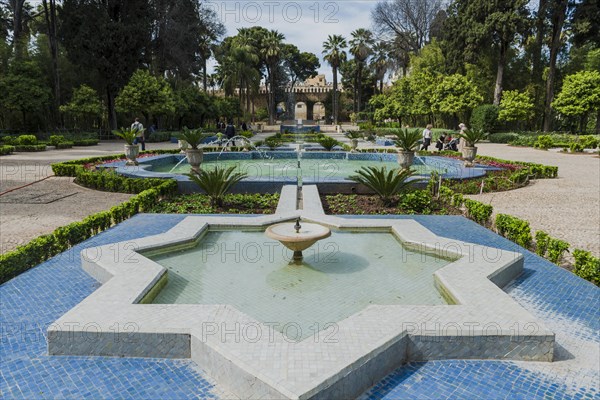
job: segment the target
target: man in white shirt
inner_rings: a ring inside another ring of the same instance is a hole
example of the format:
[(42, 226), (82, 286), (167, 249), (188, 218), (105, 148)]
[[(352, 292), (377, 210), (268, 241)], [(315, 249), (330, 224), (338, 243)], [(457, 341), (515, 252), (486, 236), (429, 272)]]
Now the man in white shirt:
[(142, 143), (141, 144), (141, 150), (145, 152), (145, 145), (144, 128), (142, 124), (140, 123), (138, 118), (135, 118), (135, 122), (131, 125), (131, 129), (133, 129), (137, 130), (137, 135), (135, 141), (134, 139), (134, 144)]
[(432, 138), (432, 131), (430, 130), (434, 127), (430, 124), (428, 124), (424, 130), (423, 133), (423, 142), (421, 150), (423, 150), (427, 151), (429, 146), (430, 146)]

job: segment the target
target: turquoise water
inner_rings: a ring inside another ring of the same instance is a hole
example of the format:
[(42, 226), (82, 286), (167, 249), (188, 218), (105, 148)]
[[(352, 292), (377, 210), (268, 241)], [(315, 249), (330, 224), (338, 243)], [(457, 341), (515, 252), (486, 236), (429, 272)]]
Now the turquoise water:
[[(226, 160), (203, 162), (201, 168), (206, 169), (220, 167), (236, 166), (240, 171), (248, 174), (248, 179), (264, 178), (279, 179), (296, 179), (298, 172), (298, 162), (294, 159), (256, 159), (252, 160)], [(384, 166), (391, 170), (399, 167), (396, 162), (384, 161), (375, 161), (323, 159), (301, 159), (302, 176), (304, 180), (312, 180), (319, 181), (327, 179), (337, 179), (346, 178), (352, 175), (363, 166)], [(443, 169), (427, 165), (416, 165), (412, 167), (420, 175), (429, 175), (435, 170), (440, 173), (444, 173)], [(190, 173), (190, 165), (184, 162), (171, 172), (181, 174)], [(152, 171), (166, 173), (172, 170), (175, 164), (168, 164), (154, 167)]]
[(304, 252), (304, 260), (300, 266), (291, 261), (292, 253), (276, 241), (270, 239), (262, 232), (221, 231), (207, 233), (196, 247), (147, 256), (168, 269), (168, 283), (153, 301), (158, 304), (229, 304), (261, 322), (277, 324), (273, 327), (293, 339), (304, 339), (360, 311), (371, 304), (388, 305), (429, 305), (446, 304), (434, 285), (433, 273), (450, 262), (428, 254), (421, 254), (406, 248), (390, 233), (367, 233), (333, 232), (331, 237), (323, 240)]

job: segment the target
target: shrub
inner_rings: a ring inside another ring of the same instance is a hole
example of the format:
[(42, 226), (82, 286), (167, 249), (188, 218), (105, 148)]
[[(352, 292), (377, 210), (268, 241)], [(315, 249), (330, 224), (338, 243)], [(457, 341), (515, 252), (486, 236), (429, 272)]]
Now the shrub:
[(98, 139), (89, 138), (87, 139), (74, 139), (73, 142), (74, 146), (89, 146), (98, 145), (99, 141)]
[(393, 132), (396, 136), (395, 145), (403, 151), (409, 152), (411, 151), (415, 151), (417, 148), (422, 136), (420, 131), (418, 129), (410, 131), (406, 128), (402, 130), (393, 130)]
[(146, 138), (145, 137), (146, 142), (153, 143), (162, 142), (166, 142), (170, 141), (171, 136), (171, 132), (163, 132), (155, 131)]
[(536, 254), (537, 254), (542, 257), (545, 257), (547, 251), (550, 238), (550, 237), (546, 232), (542, 231), (537, 231), (535, 235), (536, 247)]
[(485, 226), (489, 224), (490, 220), (493, 210), (493, 206), (474, 200), (468, 199), (464, 199), (464, 203), (467, 210), (467, 216), (471, 219), (480, 224)]
[(512, 216), (504, 214), (497, 214), (495, 223), (499, 234), (525, 248), (530, 248), (532, 238), (529, 224), (528, 222)]
[(36, 145), (18, 145), (14, 146), (16, 152), (36, 152), (45, 151), (46, 149), (46, 145), (44, 144), (38, 144)]
[(573, 271), (576, 275), (593, 283), (596, 285), (600, 286), (600, 258), (594, 257), (589, 251), (585, 251), (580, 249), (575, 249), (573, 252), (573, 256), (575, 260), (574, 270)]
[(37, 145), (38, 143), (37, 139), (35, 135), (20, 135), (16, 140), (15, 144), (20, 145), (26, 146), (33, 145)]
[(187, 174), (187, 176), (203, 190), (210, 197), (212, 206), (222, 206), (223, 202), (223, 197), (238, 182), (247, 177), (247, 173), (235, 172), (236, 166), (232, 166), (228, 168), (224, 168), (218, 167), (212, 170), (206, 170), (200, 169), (198, 173)]
[(419, 190), (414, 192), (406, 193), (401, 197), (399, 206), (408, 214), (431, 214), (432, 198), (430, 192), (426, 190)]
[(332, 151), (335, 146), (339, 145), (339, 142), (333, 138), (329, 136), (326, 136), (318, 140), (318, 143), (327, 151)]
[(56, 149), (63, 149), (72, 148), (74, 144), (73, 142), (69, 141), (63, 141), (65, 142), (58, 143), (55, 145)]
[(48, 143), (49, 145), (54, 146), (58, 146), (58, 144), (66, 141), (64, 136), (62, 135), (51, 135), (49, 138)]
[(496, 126), (499, 110), (497, 106), (490, 104), (486, 104), (477, 107), (473, 110), (470, 122), (472, 128), (482, 130), (485, 132), (493, 132)]
[(583, 136), (581, 139), (581, 143), (584, 149), (593, 149), (597, 148), (600, 142), (598, 139), (591, 135), (587, 136)]
[(542, 135), (537, 138), (537, 139), (534, 144), (534, 147), (542, 149), (546, 149), (546, 150), (554, 146), (554, 141), (550, 135)]
[(565, 252), (567, 252), (570, 246), (567, 242), (554, 238), (550, 238), (548, 245), (548, 260), (556, 264), (558, 264), (562, 258)]
[(506, 144), (518, 139), (519, 135), (515, 133), (495, 133), (497, 134), (492, 134), (488, 136), (488, 140), (492, 143), (499, 143)]
[(463, 138), (466, 142), (467, 147), (474, 147), (478, 142), (487, 138), (487, 133), (480, 129), (471, 129), (463, 131), (462, 133), (457, 134), (458, 137)]
[(389, 205), (393, 197), (400, 193), (408, 191), (415, 181), (407, 181), (416, 173), (410, 169), (402, 170), (393, 169), (389, 170), (385, 167), (378, 168), (370, 166), (368, 167), (363, 167), (359, 170), (355, 171), (357, 175), (350, 176), (349, 179), (355, 182), (365, 185), (376, 193), (381, 199), (385, 205)]
[(11, 154), (14, 150), (15, 152), (15, 147), (10, 145), (1, 145), (0, 148), (0, 156), (5, 155)]

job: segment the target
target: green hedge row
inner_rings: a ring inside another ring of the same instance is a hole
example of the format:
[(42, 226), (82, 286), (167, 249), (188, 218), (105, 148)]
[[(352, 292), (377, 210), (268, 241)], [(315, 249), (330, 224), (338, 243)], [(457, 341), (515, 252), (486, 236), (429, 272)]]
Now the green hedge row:
[[(473, 200), (464, 198), (463, 194), (457, 193), (447, 187), (443, 186), (439, 188), (440, 200), (455, 207), (465, 207), (467, 217), (486, 227), (491, 225), (492, 206)], [(497, 214), (495, 221), (496, 231), (501, 235), (523, 247), (530, 250), (534, 249), (530, 225), (527, 221), (505, 214)], [(535, 237), (535, 250), (537, 254), (556, 264), (560, 262), (565, 252), (569, 252), (570, 244), (566, 242), (552, 237), (543, 231), (537, 231)], [(591, 253), (580, 249), (573, 249), (575, 264), (573, 272), (580, 277), (600, 286), (600, 258), (593, 257)]]
[(51, 234), (38, 237), (27, 244), (19, 247), (10, 252), (0, 255), (0, 284), (5, 282), (20, 274), (86, 240), (100, 232), (131, 217), (141, 211), (148, 211), (158, 202), (161, 197), (174, 193), (176, 189), (176, 181), (162, 180), (159, 186), (145, 190), (123, 203), (108, 210), (91, 215), (80, 221), (58, 228)]
[(86, 139), (73, 139), (72, 141), (74, 144), (74, 146), (91, 146), (98, 145), (99, 143), (99, 139), (95, 139), (90, 138)]
[(15, 147), (10, 145), (0, 145), (0, 156), (3, 155), (7, 155), (12, 153), (15, 151)]
[[(76, 178), (75, 182), (80, 185), (93, 189), (112, 192), (128, 193), (132, 193), (136, 194), (158, 186), (166, 181), (164, 179), (156, 178), (130, 178), (124, 177), (111, 170), (103, 171), (90, 171), (80, 167), (76, 171)], [(176, 191), (177, 185), (175, 181), (168, 181), (173, 183)]]
[(14, 147), (16, 152), (37, 152), (46, 151), (46, 145), (44, 144), (37, 144), (33, 145), (15, 145)]

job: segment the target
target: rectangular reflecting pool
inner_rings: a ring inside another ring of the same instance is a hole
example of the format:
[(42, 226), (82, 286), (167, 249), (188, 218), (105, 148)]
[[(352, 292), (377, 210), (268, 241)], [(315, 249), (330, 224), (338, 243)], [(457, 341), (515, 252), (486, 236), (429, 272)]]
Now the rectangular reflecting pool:
[(276, 241), (267, 238), (262, 231), (210, 231), (192, 248), (167, 250), (144, 255), (168, 269), (168, 282), (152, 302), (158, 304), (229, 304), (257, 320), (271, 325), (277, 330), (295, 339), (303, 339), (372, 305), (437, 305), (446, 303), (434, 285), (433, 273), (451, 262), (431, 254), (420, 253), (403, 246), (393, 234), (381, 232), (359, 232), (333, 231), (332, 236), (317, 243), (304, 252), (304, 260), (299, 264), (292, 262), (292, 253)]

